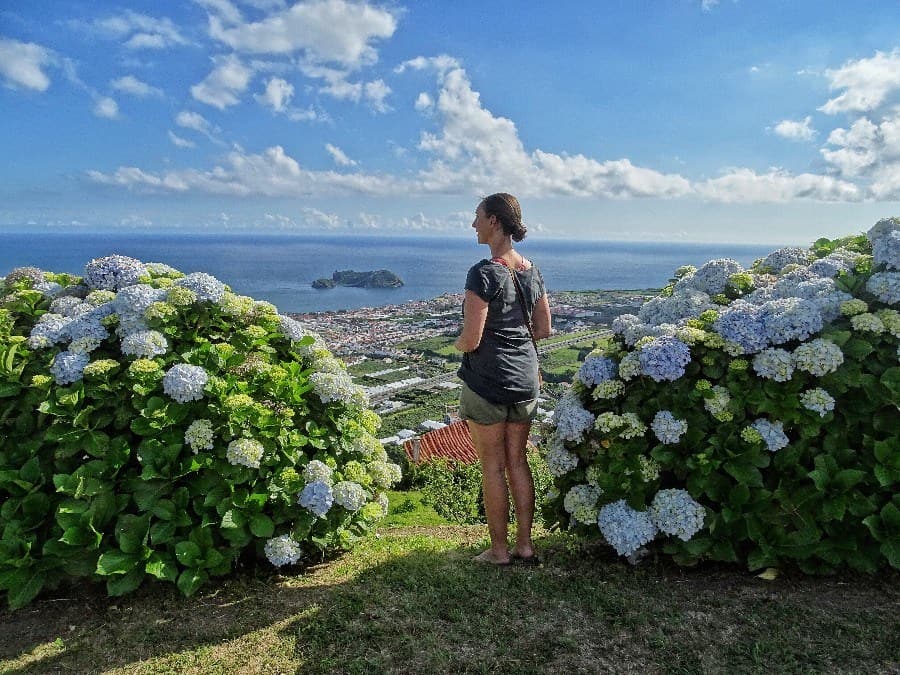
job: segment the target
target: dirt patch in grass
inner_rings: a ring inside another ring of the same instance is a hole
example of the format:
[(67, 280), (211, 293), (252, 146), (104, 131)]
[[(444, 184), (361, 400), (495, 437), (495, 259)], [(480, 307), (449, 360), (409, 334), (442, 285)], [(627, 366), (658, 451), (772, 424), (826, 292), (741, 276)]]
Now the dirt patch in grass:
[(0, 672), (114, 672), (159, 673), (308, 672), (313, 673), (542, 672), (741, 672), (900, 672), (900, 575), (892, 572), (870, 577), (811, 578), (787, 572), (771, 583), (735, 568), (711, 565), (683, 571), (663, 560), (650, 559), (633, 569), (602, 547), (584, 549), (564, 535), (542, 535), (538, 542), (545, 563), (540, 567), (495, 568), (471, 563), (471, 556), (486, 545), (484, 527), (443, 526), (388, 528), (349, 554), (290, 575), (245, 574), (221, 581), (215, 588), (186, 599), (170, 586), (150, 585), (125, 598), (105, 598), (102, 587), (85, 587), (41, 599), (16, 613), (0, 610)]

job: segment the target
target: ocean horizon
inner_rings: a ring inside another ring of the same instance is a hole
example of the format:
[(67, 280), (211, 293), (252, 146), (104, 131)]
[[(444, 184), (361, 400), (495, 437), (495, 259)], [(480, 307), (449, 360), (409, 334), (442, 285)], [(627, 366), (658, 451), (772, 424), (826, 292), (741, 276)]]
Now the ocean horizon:
[[(89, 259), (114, 254), (132, 256), (146, 262), (163, 262), (184, 272), (206, 272), (220, 279), (238, 293), (274, 303), (282, 312), (299, 313), (373, 307), (429, 299), (448, 292), (462, 292), (467, 268), (490, 254), (487, 248), (476, 243), (474, 236), (313, 234), (172, 232), (110, 231), (17, 231), (0, 229), (0, 277), (19, 266), (34, 266), (48, 271), (81, 274)], [(677, 242), (637, 242), (561, 239), (544, 239), (537, 234), (516, 245), (519, 251), (539, 265), (549, 291), (661, 288), (679, 265), (699, 265), (714, 258), (733, 258), (746, 267), (779, 245)], [(311, 285), (317, 278), (330, 277), (335, 270), (391, 270), (405, 282), (401, 288), (383, 289), (348, 288), (314, 289)]]

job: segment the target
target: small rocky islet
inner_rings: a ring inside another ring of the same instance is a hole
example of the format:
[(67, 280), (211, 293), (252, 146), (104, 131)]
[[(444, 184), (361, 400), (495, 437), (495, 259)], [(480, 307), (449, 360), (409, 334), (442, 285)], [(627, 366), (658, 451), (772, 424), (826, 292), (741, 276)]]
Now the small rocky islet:
[(312, 282), (312, 287), (318, 289), (326, 289), (338, 286), (344, 286), (368, 288), (396, 288), (404, 285), (400, 277), (391, 271), (382, 269), (371, 271), (356, 271), (352, 270), (334, 271), (331, 278), (320, 278)]

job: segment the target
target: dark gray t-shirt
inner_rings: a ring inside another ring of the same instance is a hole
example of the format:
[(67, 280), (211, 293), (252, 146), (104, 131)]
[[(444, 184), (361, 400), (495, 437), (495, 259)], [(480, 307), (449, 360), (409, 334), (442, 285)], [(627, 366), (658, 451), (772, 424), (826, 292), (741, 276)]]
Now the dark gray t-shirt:
[[(508, 268), (485, 258), (470, 269), (464, 286), (488, 303), (488, 312), (481, 341), (474, 351), (465, 353), (457, 375), (479, 396), (497, 404), (508, 405), (537, 398), (539, 389), (537, 356), (531, 340)], [(529, 317), (533, 314), (534, 307), (546, 291), (539, 269), (533, 265), (529, 270), (514, 271), (521, 287)]]

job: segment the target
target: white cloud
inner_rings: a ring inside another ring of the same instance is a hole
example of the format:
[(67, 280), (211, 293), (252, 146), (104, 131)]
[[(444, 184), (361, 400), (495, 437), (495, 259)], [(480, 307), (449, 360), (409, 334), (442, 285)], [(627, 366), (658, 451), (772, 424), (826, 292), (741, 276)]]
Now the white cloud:
[(364, 87), (365, 97), (371, 108), (377, 112), (385, 113), (390, 109), (385, 103), (385, 99), (391, 92), (390, 87), (385, 84), (383, 80), (379, 79), (378, 80), (367, 82)]
[(798, 121), (785, 119), (777, 123), (773, 130), (775, 134), (789, 140), (800, 141), (810, 141), (816, 136), (817, 132), (811, 126), (811, 116), (807, 116), (802, 120)]
[(252, 70), (243, 65), (237, 57), (233, 55), (212, 58), (216, 68), (200, 83), (191, 87), (191, 94), (196, 100), (221, 109), (240, 103), (239, 95), (245, 91), (253, 74)]
[(110, 84), (114, 90), (121, 91), (135, 96), (140, 98), (155, 97), (162, 97), (163, 93), (161, 89), (152, 86), (142, 81), (131, 75), (127, 75), (114, 80)]
[(318, 209), (310, 207), (303, 207), (300, 212), (304, 223), (313, 226), (326, 227), (330, 229), (334, 229), (343, 226), (343, 219), (336, 214), (324, 212)]
[(391, 89), (384, 81), (380, 79), (369, 82), (350, 82), (346, 79), (349, 75), (348, 71), (323, 66), (307, 64), (301, 64), (300, 69), (303, 74), (310, 78), (325, 80), (326, 85), (320, 87), (318, 91), (338, 100), (349, 100), (355, 102), (365, 101), (375, 112), (385, 112), (390, 109), (385, 102), (385, 98), (391, 93)]
[(53, 53), (49, 49), (34, 43), (26, 43), (15, 40), (0, 37), (0, 75), (7, 87), (16, 88), (24, 88), (42, 92), (47, 90), (50, 85), (50, 80), (43, 69), (54, 61)]
[(426, 92), (420, 92), (414, 104), (415, 109), (421, 112), (426, 112), (431, 111), (434, 105), (434, 102), (430, 95)]
[(343, 167), (352, 166), (356, 166), (358, 163), (354, 160), (350, 159), (341, 149), (329, 143), (326, 143), (325, 147), (327, 151), (332, 157), (336, 164)]
[[(485, 191), (496, 185), (502, 185), (523, 195), (534, 196), (564, 195), (620, 198), (646, 196), (665, 197), (681, 196), (690, 192), (690, 183), (682, 177), (635, 166), (627, 159), (599, 162), (581, 155), (559, 155), (537, 150), (526, 152), (512, 120), (495, 116), (481, 105), (479, 94), (473, 90), (464, 69), (456, 68), (438, 75), (441, 88), (435, 108), (437, 118), (442, 126), (440, 134), (423, 133), (418, 147), (436, 156), (435, 162), (419, 176), (424, 191)], [(416, 67), (434, 64), (417, 62)]]
[(730, 203), (738, 203), (771, 202), (782, 203), (800, 200), (808, 200), (832, 202), (846, 202), (859, 201), (866, 195), (857, 185), (828, 176), (813, 174), (804, 174), (794, 175), (780, 169), (772, 169), (763, 175), (746, 168), (730, 169), (720, 177), (704, 181), (695, 185), (696, 194), (702, 198), (712, 201)]
[(826, 69), (826, 77), (830, 80), (829, 85), (831, 90), (845, 90), (840, 95), (827, 101), (819, 110), (829, 114), (845, 112), (865, 112), (874, 110), (883, 104), (891, 94), (900, 90), (900, 49), (894, 49), (889, 55), (877, 50), (874, 57), (851, 61), (836, 70)]
[(701, 9), (708, 12), (718, 5), (720, 0), (701, 0)]
[(286, 108), (289, 104), (294, 94), (294, 87), (289, 83), (283, 79), (277, 77), (273, 77), (268, 80), (265, 89), (263, 93), (255, 95), (254, 98), (262, 104), (272, 108), (275, 112), (284, 112)]
[(395, 177), (361, 173), (343, 174), (332, 171), (313, 171), (305, 169), (279, 146), (273, 146), (258, 154), (247, 154), (238, 148), (227, 154), (223, 164), (206, 171), (191, 169), (154, 174), (135, 167), (120, 167), (112, 175), (93, 170), (87, 172), (87, 176), (94, 182), (140, 191), (161, 193), (194, 191), (211, 194), (235, 196), (297, 197), (313, 195), (358, 194), (378, 195), (399, 194), (406, 191)]
[(229, 0), (195, 0), (195, 2), (216, 15), (222, 23), (233, 25), (243, 23), (243, 18), (239, 9)]
[(835, 149), (822, 148), (821, 153), (824, 159), (831, 164), (840, 176), (868, 181), (873, 197), (877, 199), (900, 199), (900, 110), (894, 110), (892, 115), (883, 117), (880, 123), (876, 123), (864, 117), (856, 120), (848, 129), (840, 128), (833, 130), (828, 139), (828, 145), (835, 146)]
[(109, 119), (116, 119), (119, 115), (119, 111), (117, 102), (111, 98), (107, 97), (101, 97), (96, 100), (93, 109), (94, 114), (98, 117)]
[[(125, 40), (124, 47), (131, 49), (161, 49), (179, 45), (185, 45), (189, 42), (181, 33), (176, 25), (168, 18), (159, 19), (129, 10), (121, 14), (97, 20), (87, 25), (88, 29), (110, 38)], [(77, 26), (85, 25), (77, 22), (72, 22)]]
[(427, 70), (433, 70), (439, 74), (444, 74), (450, 70), (456, 69), (461, 67), (459, 60), (446, 54), (443, 54), (436, 57), (427, 57), (421, 56), (405, 61), (395, 68), (394, 73), (401, 74), (408, 70), (414, 70), (418, 71)]
[(377, 52), (371, 43), (393, 36), (398, 22), (390, 11), (364, 2), (349, 2), (345, 0), (309, 0), (296, 3), (289, 9), (273, 14), (258, 22), (246, 23), (235, 17), (233, 12), (219, 13), (208, 1), (205, 6), (214, 10), (209, 19), (209, 35), (239, 52), (277, 54), (290, 54), (301, 52), (313, 63), (335, 63), (351, 69), (377, 61)]
[(168, 132), (168, 136), (170, 140), (176, 147), (183, 148), (191, 148), (195, 147), (195, 143), (187, 139), (178, 136), (170, 130)]

